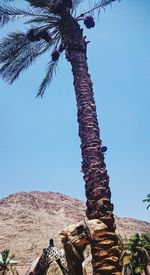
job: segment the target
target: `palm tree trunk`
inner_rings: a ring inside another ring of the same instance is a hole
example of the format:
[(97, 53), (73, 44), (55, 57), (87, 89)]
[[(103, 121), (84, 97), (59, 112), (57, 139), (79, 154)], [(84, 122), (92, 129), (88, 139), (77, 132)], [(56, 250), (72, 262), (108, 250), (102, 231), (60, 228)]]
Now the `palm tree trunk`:
[(103, 275), (116, 274), (120, 274), (119, 258), (120, 256), (117, 246), (117, 239), (115, 233), (115, 228), (113, 212), (113, 206), (111, 202), (111, 194), (109, 186), (109, 178), (104, 160), (104, 155), (101, 149), (102, 145), (96, 112), (96, 108), (93, 93), (93, 86), (88, 69), (86, 53), (86, 43), (79, 25), (75, 20), (71, 19), (70, 26), (70, 33), (68, 45), (68, 50), (66, 53), (67, 58), (72, 67), (77, 106), (77, 112), (79, 128), (79, 136), (81, 140), (82, 164), (82, 172), (84, 173), (85, 189), (87, 200), (87, 207), (86, 214), (89, 219), (99, 219), (107, 225), (108, 230), (101, 236), (97, 233), (91, 245), (93, 260), (93, 267), (94, 275), (99, 274)]

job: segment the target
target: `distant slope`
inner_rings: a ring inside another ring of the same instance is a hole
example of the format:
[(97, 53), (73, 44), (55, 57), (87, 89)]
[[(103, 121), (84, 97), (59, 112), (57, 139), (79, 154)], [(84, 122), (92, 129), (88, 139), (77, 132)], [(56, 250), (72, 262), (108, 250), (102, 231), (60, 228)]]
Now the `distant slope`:
[[(52, 237), (57, 245), (61, 245), (58, 234), (65, 227), (70, 224), (75, 223), (85, 218), (85, 204), (81, 201), (59, 193), (49, 192), (22, 192), (11, 195), (4, 199), (0, 199), (0, 251), (7, 248), (11, 249), (11, 253), (15, 253), (17, 259), (19, 263), (30, 263), (36, 257), (41, 254), (43, 248), (47, 247), (49, 239)], [(128, 236), (136, 232), (142, 233), (143, 232), (150, 232), (150, 223), (133, 219), (116, 217), (117, 232)]]

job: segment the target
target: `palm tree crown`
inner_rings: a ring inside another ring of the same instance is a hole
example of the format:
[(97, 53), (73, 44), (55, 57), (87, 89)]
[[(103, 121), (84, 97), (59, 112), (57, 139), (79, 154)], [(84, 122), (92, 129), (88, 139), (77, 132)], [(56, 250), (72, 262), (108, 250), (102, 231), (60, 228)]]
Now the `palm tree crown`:
[(3, 274), (5, 275), (8, 270), (9, 270), (8, 266), (14, 264), (16, 264), (15, 257), (15, 256), (13, 253), (11, 256), (10, 251), (9, 249), (7, 249), (3, 250), (0, 254), (0, 271), (2, 271), (2, 275)]
[(148, 195), (147, 193), (147, 198), (142, 201), (144, 202), (148, 202), (149, 203), (147, 207), (147, 210), (150, 206), (150, 192)]
[(140, 235), (137, 233), (136, 233), (130, 237), (128, 241), (127, 239), (124, 244), (123, 252), (122, 253), (122, 257), (124, 269), (124, 274), (126, 275), (126, 270), (128, 270), (128, 267), (131, 271), (132, 269), (133, 274), (140, 274), (144, 271), (146, 275), (147, 275), (147, 268), (148, 260), (150, 256), (150, 235), (148, 234), (144, 234), (144, 233)]
[(0, 6), (0, 23), (2, 27), (11, 20), (17, 20), (27, 16), (28, 20), (25, 22), (30, 25), (30, 26), (27, 32), (14, 32), (5, 37), (0, 44), (0, 61), (1, 65), (0, 72), (1, 77), (11, 84), (17, 79), (21, 72), (28, 68), (34, 61), (39, 56), (46, 52), (50, 52), (50, 58), (46, 67), (47, 71), (38, 91), (38, 96), (42, 96), (47, 86), (50, 82), (58, 64), (59, 59), (64, 50), (66, 51), (72, 47), (80, 47), (80, 45), (74, 45), (71, 37), (69, 24), (73, 21), (76, 22), (84, 21), (85, 25), (89, 28), (95, 25), (93, 19), (90, 14), (95, 11), (99, 12), (101, 8), (105, 8), (109, 4), (116, 0), (102, 0), (95, 4), (93, 6), (89, 11), (77, 15), (77, 7), (82, 0), (25, 0), (30, 4), (31, 8), (21, 10), (10, 6)]

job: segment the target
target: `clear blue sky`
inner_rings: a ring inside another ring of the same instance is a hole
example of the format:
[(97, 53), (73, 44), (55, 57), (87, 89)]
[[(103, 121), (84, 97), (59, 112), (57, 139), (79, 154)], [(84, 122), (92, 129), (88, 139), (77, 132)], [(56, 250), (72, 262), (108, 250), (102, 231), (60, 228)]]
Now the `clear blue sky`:
[[(119, 216), (136, 218), (149, 221), (150, 212), (146, 210), (146, 205), (141, 201), (150, 190), (150, 84), (150, 0), (123, 0), (116, 3), (101, 12), (99, 21), (96, 20), (96, 27), (90, 31), (84, 30), (91, 42), (88, 47), (88, 56), (89, 68), (93, 82), (98, 116), (103, 142), (108, 148), (106, 159), (107, 166), (111, 181), (112, 199), (115, 206), (115, 213)], [(1, 199), (14, 192), (35, 190), (46, 191), (57, 191), (84, 200), (84, 184), (80, 170), (81, 165), (80, 142), (78, 136), (78, 128), (76, 116), (76, 106), (70, 66), (62, 57), (56, 77), (42, 99), (34, 99), (45, 69), (44, 65), (47, 61), (47, 55), (37, 61), (14, 85), (9, 86), (0, 79), (0, 181), (1, 185), (0, 192)], [(0, 29), (1, 36), (10, 31), (22, 28), (19, 22), (13, 24), (9, 24), (4, 29)]]

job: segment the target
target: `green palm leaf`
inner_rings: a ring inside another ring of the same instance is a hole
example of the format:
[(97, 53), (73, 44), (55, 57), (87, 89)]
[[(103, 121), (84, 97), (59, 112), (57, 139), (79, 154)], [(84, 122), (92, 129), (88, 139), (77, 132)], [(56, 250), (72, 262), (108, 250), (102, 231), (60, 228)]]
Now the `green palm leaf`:
[(0, 6), (0, 26), (4, 26), (6, 24), (10, 21), (12, 21), (20, 19), (23, 17), (28, 16), (26, 17), (37, 16), (42, 17), (44, 16), (44, 12), (40, 11), (40, 13), (38, 9), (38, 12), (36, 9), (34, 10), (28, 8), (27, 10), (23, 9), (25, 10), (18, 9), (14, 7), (8, 6)]
[(2, 259), (4, 264), (6, 264), (9, 256), (10, 250), (7, 249), (3, 251), (2, 254)]
[(42, 15), (34, 17), (25, 22), (25, 24), (33, 24), (31, 23), (40, 24), (42, 23), (49, 24), (47, 25), (48, 29), (54, 27), (56, 27), (58, 24), (59, 20), (60, 19), (55, 16), (51, 15), (45, 15), (45, 13), (42, 17)]
[(28, 40), (27, 37), (26, 33), (21, 32), (19, 33), (14, 33), (10, 34), (7, 38), (4, 39), (0, 45), (0, 63), (4, 63), (0, 69), (0, 73), (1, 77), (5, 79), (8, 83), (12, 84), (19, 76), (22, 71), (26, 69), (32, 64), (35, 59), (47, 50), (50, 46), (49, 44), (48, 44), (43, 40), (38, 41), (33, 43)]
[[(98, 14), (100, 13), (101, 9), (105, 9), (107, 6), (113, 4), (111, 3), (117, 1), (115, 0), (100, 0), (96, 1), (89, 1), (89, 10), (86, 10), (88, 11), (82, 13), (79, 17), (80, 19), (80, 17), (84, 17), (86, 15), (92, 13), (92, 15), (95, 11), (99, 13)], [(122, 0), (117, 0), (120, 1)]]
[[(142, 202), (146, 202), (150, 203), (150, 198), (150, 194), (147, 194), (147, 198), (143, 200), (142, 201)], [(150, 206), (150, 204), (146, 207), (148, 209)]]
[(150, 256), (150, 234), (142, 234), (141, 237), (141, 244), (148, 252)]
[[(126, 262), (126, 258), (130, 260), (130, 263), (129, 263), (132, 267), (134, 271), (135, 274), (139, 272), (140, 269), (140, 272), (144, 271), (147, 265), (149, 256), (150, 256), (150, 235), (148, 234), (144, 234), (138, 235), (140, 234), (135, 234), (130, 237), (130, 238), (125, 244), (125, 248), (122, 254), (121, 259), (125, 264)], [(128, 263), (127, 264), (128, 266)]]
[(47, 72), (39, 88), (37, 95), (37, 97), (41, 96), (42, 97), (47, 87), (50, 83), (52, 80), (54, 73), (56, 73), (56, 69), (58, 64), (58, 60), (56, 61), (52, 61), (47, 64)]
[(8, 249), (3, 250), (0, 254), (1, 256), (0, 264), (4, 265), (3, 264), (5, 265), (11, 263), (11, 261), (15, 259), (15, 255), (14, 254), (10, 255), (10, 250)]
[(147, 194), (147, 198), (142, 201), (144, 202), (150, 202), (150, 194)]

